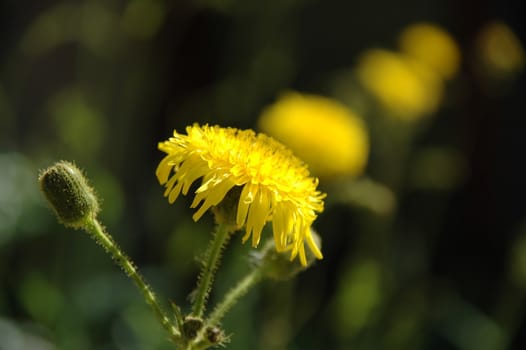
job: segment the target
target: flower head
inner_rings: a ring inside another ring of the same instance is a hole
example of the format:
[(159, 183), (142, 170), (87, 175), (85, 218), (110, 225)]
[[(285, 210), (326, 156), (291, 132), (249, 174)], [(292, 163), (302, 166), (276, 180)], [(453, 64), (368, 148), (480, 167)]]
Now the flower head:
[(519, 38), (506, 23), (499, 21), (493, 21), (486, 24), (482, 29), (477, 38), (477, 56), (485, 73), (494, 78), (509, 78), (522, 70), (526, 64), (526, 52)]
[(322, 96), (289, 92), (280, 97), (277, 102), (265, 109), (259, 119), (259, 125), (263, 131), (285, 144), (289, 147), (308, 164), (314, 174), (323, 178), (328, 178), (340, 176), (355, 176), (362, 173), (367, 162), (369, 147), (368, 135), (363, 121), (347, 107), (338, 101)]
[(433, 113), (437, 109), (442, 98), (443, 88), (443, 82), (439, 75), (420, 62), (406, 55), (383, 49), (371, 49), (364, 52), (360, 57), (356, 70), (358, 79), (364, 88), (375, 97), (385, 110), (392, 115), (401, 119), (414, 120)]
[(159, 143), (158, 148), (167, 154), (158, 167), (156, 173), (159, 182), (166, 187), (164, 194), (172, 204), (181, 192), (185, 196), (195, 181), (202, 177), (201, 184), (191, 205), (192, 209), (202, 204), (192, 218), (197, 221), (208, 209), (221, 203), (227, 194), (237, 186), (240, 191), (235, 219), (238, 228), (246, 227), (243, 243), (252, 236), (252, 246), (256, 247), (259, 243), (262, 231), (267, 221), (272, 221), (274, 240), (277, 251), (291, 251), (291, 260), (298, 256), (304, 266), (307, 262), (304, 245), (305, 241), (317, 259), (321, 259), (322, 255), (311, 234), (310, 227), (319, 212), (323, 211), (323, 199), (325, 195), (316, 189), (318, 180), (309, 176), (306, 166), (282, 144), (263, 134), (256, 134), (254, 131), (195, 124), (186, 128), (187, 135), (175, 132), (169, 140)]
[(460, 50), (457, 44), (448, 32), (439, 26), (429, 23), (423, 22), (410, 25), (403, 30), (399, 37), (399, 44), (401, 52), (419, 61), (438, 73), (445, 79), (450, 79), (454, 77), (459, 69), (461, 57)]

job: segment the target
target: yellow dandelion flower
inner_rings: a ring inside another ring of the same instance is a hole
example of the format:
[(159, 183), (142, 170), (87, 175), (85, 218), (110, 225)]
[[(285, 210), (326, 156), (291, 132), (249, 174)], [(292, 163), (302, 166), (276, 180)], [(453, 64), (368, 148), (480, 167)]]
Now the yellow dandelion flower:
[(442, 28), (434, 24), (422, 22), (410, 25), (402, 31), (399, 37), (399, 44), (401, 52), (421, 62), (439, 74), (445, 79), (450, 79), (454, 77), (458, 71), (460, 64), (461, 54), (457, 44), (450, 34)]
[(391, 115), (408, 120), (417, 119), (432, 113), (437, 109), (442, 98), (443, 88), (443, 83), (437, 74), (425, 66), (405, 55), (382, 49), (370, 49), (362, 54), (356, 68), (357, 77), (366, 90), (370, 92)]
[(344, 105), (335, 100), (320, 96), (290, 92), (280, 97), (277, 102), (265, 109), (259, 119), (259, 128), (286, 145), (296, 154), (307, 163), (314, 174), (323, 178), (342, 176), (356, 176), (363, 172), (368, 158), (369, 146), (368, 135), (363, 121), (348, 108)]
[(203, 178), (191, 205), (192, 209), (202, 204), (193, 216), (195, 222), (211, 207), (219, 205), (229, 191), (239, 185), (240, 191), (235, 221), (238, 228), (245, 227), (246, 232), (242, 239), (243, 243), (252, 236), (252, 246), (256, 247), (260, 241), (262, 229), (268, 221), (272, 221), (273, 235), (277, 251), (291, 251), (291, 261), (298, 256), (303, 265), (307, 265), (305, 242), (316, 257), (322, 260), (322, 254), (311, 234), (310, 228), (318, 213), (323, 212), (323, 199), (325, 195), (317, 190), (318, 179), (310, 177), (306, 166), (284, 146), (270, 137), (247, 130), (195, 124), (186, 128), (187, 135), (175, 132), (170, 139), (159, 143), (158, 148), (167, 154), (156, 170), (158, 181), (167, 188), (164, 193), (170, 203), (174, 202), (180, 194), (186, 195), (194, 181)]
[(485, 70), (496, 78), (506, 78), (521, 71), (524, 67), (526, 62), (526, 52), (520, 40), (508, 25), (500, 21), (493, 21), (485, 25), (478, 36), (477, 41), (477, 50), (479, 58), (482, 63)]

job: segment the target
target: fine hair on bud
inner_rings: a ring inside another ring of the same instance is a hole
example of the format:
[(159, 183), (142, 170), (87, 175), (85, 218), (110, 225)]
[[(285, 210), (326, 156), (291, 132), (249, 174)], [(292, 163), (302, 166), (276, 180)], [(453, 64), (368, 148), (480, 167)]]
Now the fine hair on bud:
[(61, 161), (42, 171), (39, 177), (40, 188), (56, 214), (60, 223), (67, 227), (78, 228), (84, 227), (88, 218), (96, 216), (99, 210), (99, 203), (93, 189), (90, 187), (86, 178), (81, 171), (72, 163), (65, 161)]

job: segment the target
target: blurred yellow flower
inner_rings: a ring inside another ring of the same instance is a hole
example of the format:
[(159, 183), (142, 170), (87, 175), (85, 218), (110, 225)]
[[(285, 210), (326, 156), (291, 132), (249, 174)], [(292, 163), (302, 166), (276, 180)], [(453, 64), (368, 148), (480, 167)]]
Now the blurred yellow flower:
[(368, 158), (369, 146), (368, 135), (364, 123), (346, 106), (334, 100), (319, 96), (289, 92), (280, 97), (277, 102), (264, 110), (259, 120), (259, 127), (265, 132), (288, 146), (307, 163), (314, 174), (321, 177), (352, 176), (358, 175), (363, 172)]
[(256, 247), (259, 243), (262, 230), (267, 221), (272, 221), (273, 232), (276, 251), (291, 251), (291, 261), (298, 256), (302, 265), (306, 266), (307, 262), (304, 241), (318, 259), (322, 259), (322, 255), (311, 234), (310, 228), (318, 213), (323, 211), (323, 199), (325, 195), (317, 190), (318, 179), (310, 177), (307, 169), (303, 162), (297, 158), (282, 144), (263, 134), (256, 134), (254, 131), (195, 124), (186, 128), (187, 135), (175, 133), (168, 141), (160, 142), (158, 148), (167, 154), (156, 170), (157, 179), (166, 187), (164, 194), (172, 204), (181, 192), (185, 196), (193, 183), (201, 177), (202, 182), (191, 205), (192, 209), (204, 201), (192, 218), (197, 221), (211, 206), (217, 206), (235, 186), (240, 186), (240, 194), (236, 215), (236, 223), (239, 228), (246, 226), (246, 233), (243, 238), (243, 243), (252, 235), (252, 246)]
[(458, 71), (460, 63), (461, 57), (460, 51), (457, 44), (447, 31), (436, 25), (429, 23), (418, 23), (406, 27), (399, 36), (399, 44), (401, 52), (417, 60), (426, 65), (440, 75), (445, 79), (450, 79), (454, 77)]
[(361, 84), (377, 99), (387, 112), (402, 119), (417, 119), (434, 112), (437, 108), (442, 98), (443, 88), (443, 83), (438, 75), (417, 61), (405, 55), (382, 49), (370, 49), (362, 54), (356, 66), (356, 74)]
[(524, 68), (526, 57), (525, 51), (520, 41), (508, 25), (499, 21), (495, 21), (487, 24), (480, 33), (477, 40), (478, 58), (482, 61), (483, 67), (490, 73), (497, 77), (505, 77), (519, 71)]

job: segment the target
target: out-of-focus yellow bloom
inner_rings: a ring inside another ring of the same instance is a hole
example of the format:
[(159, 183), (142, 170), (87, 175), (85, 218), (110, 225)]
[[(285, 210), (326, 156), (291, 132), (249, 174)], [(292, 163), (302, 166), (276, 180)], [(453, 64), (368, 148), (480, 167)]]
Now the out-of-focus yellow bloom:
[(391, 115), (408, 120), (417, 119), (434, 112), (437, 108), (442, 98), (443, 88), (443, 83), (439, 76), (423, 64), (405, 55), (382, 49), (370, 49), (362, 54), (356, 67), (356, 74), (361, 83), (381, 104)]
[(259, 119), (259, 126), (262, 130), (285, 144), (290, 148), (308, 164), (313, 173), (320, 177), (353, 176), (362, 173), (367, 161), (369, 149), (368, 135), (363, 121), (344, 105), (332, 99), (320, 96), (289, 92), (280, 97), (277, 102), (265, 109)]
[(256, 134), (254, 131), (195, 124), (186, 128), (187, 135), (174, 132), (173, 136), (167, 141), (159, 143), (158, 148), (168, 155), (160, 162), (156, 172), (159, 182), (166, 187), (165, 193), (170, 203), (174, 202), (181, 192), (185, 196), (195, 181), (202, 177), (202, 182), (191, 205), (193, 209), (203, 202), (193, 217), (197, 221), (210, 207), (219, 205), (229, 191), (239, 185), (240, 194), (237, 206), (236, 223), (239, 228), (246, 226), (246, 233), (243, 238), (243, 243), (252, 235), (252, 244), (255, 248), (259, 243), (262, 230), (267, 221), (272, 221), (275, 246), (278, 252), (291, 251), (291, 260), (298, 256), (302, 265), (307, 266), (307, 259), (304, 245), (305, 241), (317, 259), (322, 259), (322, 255), (311, 234), (310, 228), (318, 213), (323, 211), (323, 199), (325, 195), (317, 190), (318, 179), (310, 177), (307, 169), (303, 162), (297, 158), (282, 144), (263, 134)]
[(497, 20), (486, 25), (479, 34), (477, 42), (478, 54), (485, 70), (498, 77), (505, 77), (518, 72), (525, 67), (526, 55), (524, 48), (519, 40), (508, 25)]
[(461, 57), (460, 51), (456, 42), (445, 30), (438, 26), (430, 23), (418, 23), (409, 26), (403, 30), (399, 37), (399, 41), (400, 51), (417, 60), (426, 65), (440, 75), (445, 79), (450, 79), (454, 77), (458, 71), (460, 63)]

